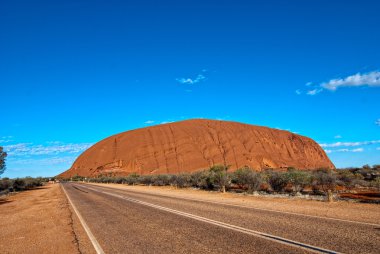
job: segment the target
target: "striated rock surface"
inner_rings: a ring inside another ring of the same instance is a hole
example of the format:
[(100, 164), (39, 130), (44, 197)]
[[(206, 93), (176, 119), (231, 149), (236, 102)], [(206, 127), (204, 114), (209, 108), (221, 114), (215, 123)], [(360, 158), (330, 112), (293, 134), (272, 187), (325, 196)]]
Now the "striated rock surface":
[(232, 170), (245, 166), (258, 170), (269, 168), (277, 169), (291, 167), (300, 169), (335, 168), (321, 147), (312, 139), (281, 130), (233, 122), (195, 119), (138, 129), (114, 135), (95, 144), (79, 156), (70, 169), (60, 175), (62, 177), (70, 177), (76, 175), (84, 176), (113, 175), (127, 175), (131, 173), (146, 174), (155, 174), (189, 172), (206, 169), (213, 165), (220, 164), (230, 165)]

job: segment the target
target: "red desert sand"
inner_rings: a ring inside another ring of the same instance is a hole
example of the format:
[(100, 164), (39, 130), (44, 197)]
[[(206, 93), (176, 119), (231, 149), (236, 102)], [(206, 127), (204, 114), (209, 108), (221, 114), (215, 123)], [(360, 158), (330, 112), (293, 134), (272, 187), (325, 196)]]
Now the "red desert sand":
[(22, 192), (8, 197), (0, 196), (0, 253), (96, 253), (76, 216), (72, 211), (64, 194), (59, 184), (51, 184), (32, 190)]

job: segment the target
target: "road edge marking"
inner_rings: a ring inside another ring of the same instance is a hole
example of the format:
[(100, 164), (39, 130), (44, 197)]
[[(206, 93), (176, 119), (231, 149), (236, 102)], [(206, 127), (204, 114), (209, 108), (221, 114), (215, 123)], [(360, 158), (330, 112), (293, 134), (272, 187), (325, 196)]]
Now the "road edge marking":
[(93, 234), (81, 215), (71, 200), (64, 187), (63, 184), (60, 184), (62, 189), (66, 196), (70, 204), (78, 218), (87, 235), (93, 246), (97, 254), (105, 254), (105, 253)]

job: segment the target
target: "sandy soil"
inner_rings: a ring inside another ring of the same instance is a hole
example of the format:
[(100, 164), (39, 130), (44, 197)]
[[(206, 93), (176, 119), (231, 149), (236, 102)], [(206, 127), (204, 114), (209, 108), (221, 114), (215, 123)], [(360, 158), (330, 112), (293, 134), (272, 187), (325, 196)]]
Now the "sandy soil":
[(34, 190), (22, 192), (15, 195), (10, 196), (5, 200), (0, 201), (0, 253), (94, 253), (93, 249), (83, 229), (69, 206), (66, 198), (59, 184), (50, 184)]
[(200, 200), (204, 200), (250, 206), (258, 208), (289, 212), (299, 213), (309, 215), (335, 218), (370, 223), (380, 224), (380, 205), (376, 204), (367, 204), (355, 203), (344, 201), (335, 202), (331, 203), (311, 200), (279, 198), (267, 197), (228, 193), (223, 194), (218, 192), (213, 192), (191, 189), (176, 189), (173, 187), (137, 186), (132, 186), (116, 184), (99, 184), (99, 185), (132, 190), (157, 194), (168, 195), (178, 197), (192, 198)]

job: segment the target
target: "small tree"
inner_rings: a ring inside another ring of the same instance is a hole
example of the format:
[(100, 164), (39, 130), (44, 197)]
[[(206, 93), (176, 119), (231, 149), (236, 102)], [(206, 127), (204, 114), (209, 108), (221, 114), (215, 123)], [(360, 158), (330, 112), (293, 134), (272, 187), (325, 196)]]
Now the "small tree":
[(321, 169), (323, 170), (318, 170), (314, 172), (313, 179), (313, 183), (314, 187), (320, 187), (324, 193), (328, 196), (328, 200), (332, 202), (332, 193), (335, 189), (336, 185), (336, 177), (335, 173), (331, 170), (325, 170)]
[(268, 182), (271, 187), (273, 191), (278, 192), (283, 192), (288, 183), (284, 173), (278, 172), (270, 172), (267, 177), (268, 178)]
[(233, 175), (233, 179), (236, 184), (241, 185), (246, 188), (248, 193), (252, 193), (259, 190), (263, 180), (260, 174), (246, 167), (246, 168), (239, 169), (235, 171)]
[(3, 147), (0, 146), (0, 177), (3, 174), (6, 168), (5, 160), (7, 156), (7, 154), (4, 150), (3, 152)]
[(377, 188), (377, 189), (380, 193), (380, 176), (378, 177), (376, 177), (372, 182), (372, 186), (376, 188)]
[(338, 181), (342, 184), (347, 188), (352, 188), (354, 185), (355, 176), (350, 170), (346, 169), (341, 169), (343, 170), (339, 170), (338, 173), (337, 177)]
[(23, 179), (18, 178), (14, 180), (13, 183), (13, 189), (16, 191), (21, 191), (25, 190), (26, 184), (24, 179)]
[(13, 184), (12, 181), (7, 178), (4, 178), (0, 180), (0, 192), (5, 191), (6, 191), (10, 188), (11, 188)]
[(305, 187), (311, 183), (311, 176), (309, 172), (298, 170), (288, 170), (288, 171), (285, 175), (285, 177), (288, 183), (291, 183), (293, 191), (293, 192), (298, 193), (302, 191)]
[(213, 182), (217, 184), (219, 186), (219, 190), (224, 193), (226, 192), (226, 188), (230, 183), (230, 177), (227, 172), (229, 166), (219, 165), (215, 165), (210, 168), (210, 176)]

